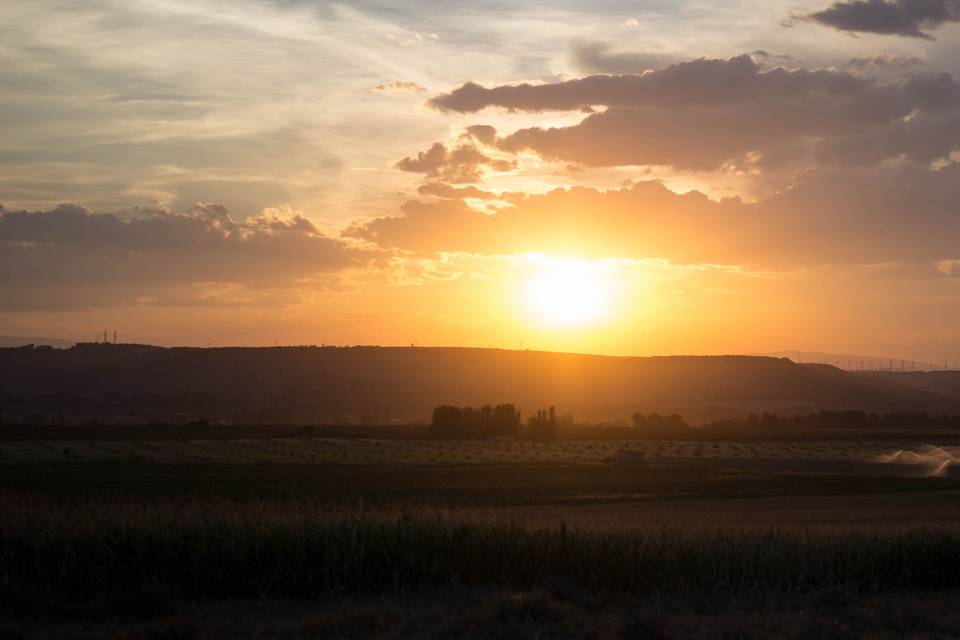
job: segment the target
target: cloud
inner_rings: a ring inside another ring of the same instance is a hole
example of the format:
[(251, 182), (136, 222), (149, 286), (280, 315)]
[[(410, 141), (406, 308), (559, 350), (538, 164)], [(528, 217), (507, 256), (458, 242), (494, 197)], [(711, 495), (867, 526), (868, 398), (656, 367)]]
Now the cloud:
[(908, 55), (883, 54), (874, 56), (856, 57), (850, 58), (843, 66), (850, 69), (863, 70), (872, 67), (888, 71), (897, 72), (905, 72), (925, 64), (924, 58), (920, 56)]
[(890, 159), (908, 160), (920, 164), (927, 164), (947, 158), (960, 147), (960, 113), (950, 113), (945, 115), (894, 121), (887, 125), (853, 135), (845, 135), (822, 142), (817, 148), (816, 157), (821, 165), (843, 166), (877, 164)]
[(539, 112), (550, 111), (573, 111), (596, 105), (637, 107), (718, 106), (775, 99), (779, 97), (794, 98), (823, 93), (840, 96), (869, 89), (873, 83), (867, 79), (847, 73), (828, 70), (788, 70), (780, 68), (765, 70), (749, 56), (743, 55), (727, 59), (700, 59), (676, 64), (656, 72), (615, 76), (594, 75), (558, 83), (509, 85), (487, 88), (470, 81), (451, 92), (436, 96), (427, 102), (430, 106), (441, 111), (465, 113), (476, 112), (488, 107), (498, 107), (511, 111)]
[(714, 200), (694, 191), (679, 195), (657, 181), (641, 181), (628, 188), (606, 191), (589, 188), (559, 189), (512, 203), (491, 214), (474, 210), (459, 198), (434, 202), (408, 201), (399, 215), (378, 218), (349, 228), (344, 235), (395, 248), (418, 252), (464, 252), (486, 254), (541, 252), (557, 255), (581, 255), (598, 258), (664, 259), (683, 264), (722, 264), (777, 268), (834, 264), (859, 264), (895, 262), (929, 263), (956, 255), (955, 240), (960, 230), (954, 204), (960, 196), (960, 164), (935, 172), (907, 166), (878, 170), (815, 171), (792, 188), (752, 204), (738, 199)]
[(493, 126), (487, 125), (472, 125), (465, 128), (465, 136), (473, 139), (486, 146), (491, 146), (495, 145), (497, 138), (497, 131)]
[(325, 236), (304, 216), (272, 208), (244, 221), (235, 221), (223, 205), (203, 203), (184, 213), (141, 210), (124, 216), (108, 213), (97, 213), (75, 205), (61, 205), (48, 211), (0, 211), (0, 299), (4, 308), (40, 308), (91, 307), (174, 297), (182, 301), (185, 291), (213, 285), (277, 290), (295, 287), (300, 280), (322, 277), (364, 262), (370, 254), (346, 246), (342, 241)]
[(639, 51), (622, 51), (613, 49), (608, 43), (584, 43), (575, 47), (573, 53), (573, 62), (583, 72), (591, 74), (622, 74), (641, 73), (645, 71), (660, 69), (676, 62), (678, 58), (673, 55), (655, 52)]
[[(948, 74), (917, 75), (887, 83), (846, 70), (765, 68), (746, 55), (724, 60), (702, 59), (680, 63), (659, 71), (615, 76), (597, 75), (557, 83), (510, 85), (487, 88), (469, 82), (454, 91), (434, 97), (429, 104), (442, 111), (471, 112), (494, 106), (513, 111), (581, 110), (596, 107), (607, 107), (573, 125), (553, 128), (531, 127), (497, 138), (497, 148), (512, 153), (531, 150), (548, 160), (598, 167), (633, 165), (657, 165), (697, 171), (759, 171), (790, 167), (801, 168), (815, 161), (819, 147), (826, 147), (821, 156), (837, 155), (833, 149), (839, 140), (843, 146), (871, 145), (873, 153), (848, 153), (848, 161), (874, 163), (901, 156), (927, 163), (960, 147), (960, 130), (950, 131), (953, 116), (960, 113), (960, 85)], [(931, 145), (928, 138), (884, 132), (904, 128), (911, 131), (943, 133), (938, 145)], [(882, 136), (884, 144), (868, 142)]]
[(422, 185), (418, 187), (418, 194), (426, 196), (434, 196), (442, 198), (451, 198), (456, 199), (471, 198), (487, 200), (495, 198), (497, 194), (487, 191), (481, 190), (474, 186), (470, 186), (459, 188), (453, 186), (445, 183), (435, 182), (431, 182)]
[(750, 52), (750, 55), (755, 61), (758, 60), (775, 64), (780, 64), (781, 66), (790, 63), (795, 63), (796, 59), (792, 56), (788, 54), (774, 53), (761, 49)]
[(422, 184), (418, 189), (418, 193), (421, 195), (455, 199), (470, 198), (488, 200), (494, 199), (498, 197), (495, 193), (479, 189), (474, 186), (470, 186), (458, 188), (448, 184), (436, 182)]
[(410, 81), (395, 80), (385, 83), (379, 84), (373, 87), (373, 90), (386, 93), (423, 92), (427, 90), (426, 88), (416, 82)]
[(447, 199), (461, 199), (468, 198), (482, 200), (497, 200), (513, 202), (517, 202), (525, 198), (526, 194), (522, 192), (506, 192), (498, 193), (482, 190), (474, 186), (457, 187), (441, 182), (430, 182), (418, 186), (418, 194), (425, 196), (432, 196)]
[(810, 21), (839, 30), (854, 33), (869, 33), (933, 39), (928, 32), (946, 23), (960, 21), (960, 0), (846, 0), (834, 3), (822, 10), (800, 17), (800, 19)]
[(397, 169), (408, 172), (425, 174), (426, 177), (454, 183), (463, 183), (480, 182), (485, 171), (504, 172), (517, 168), (516, 160), (489, 157), (472, 143), (463, 143), (448, 149), (443, 143), (436, 143), (428, 149), (420, 152), (415, 156), (405, 157), (395, 165)]
[(938, 272), (947, 276), (952, 276), (956, 273), (960, 274), (960, 259), (954, 259), (945, 259), (938, 261), (935, 266)]

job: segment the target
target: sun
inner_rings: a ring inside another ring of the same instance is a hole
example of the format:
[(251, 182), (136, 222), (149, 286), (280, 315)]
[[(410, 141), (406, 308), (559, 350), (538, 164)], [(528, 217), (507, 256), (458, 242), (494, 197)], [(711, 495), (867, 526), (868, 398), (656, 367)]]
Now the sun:
[(584, 325), (603, 319), (611, 312), (613, 297), (613, 279), (606, 265), (601, 262), (558, 258), (538, 255), (529, 257), (530, 270), (522, 294), (527, 310), (537, 323), (548, 326), (565, 327)]

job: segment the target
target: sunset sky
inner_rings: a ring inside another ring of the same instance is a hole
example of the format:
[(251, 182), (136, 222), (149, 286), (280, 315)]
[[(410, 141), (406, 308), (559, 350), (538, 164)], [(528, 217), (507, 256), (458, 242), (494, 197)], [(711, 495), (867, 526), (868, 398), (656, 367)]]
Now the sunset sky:
[(790, 349), (857, 353), (940, 362), (960, 355), (960, 0), (545, 2), (325, 2), (293, 0), (47, 1), (0, 3), (0, 334), (89, 340), (107, 327), (123, 340), (168, 345), (397, 344), (487, 346), (616, 354), (757, 353)]

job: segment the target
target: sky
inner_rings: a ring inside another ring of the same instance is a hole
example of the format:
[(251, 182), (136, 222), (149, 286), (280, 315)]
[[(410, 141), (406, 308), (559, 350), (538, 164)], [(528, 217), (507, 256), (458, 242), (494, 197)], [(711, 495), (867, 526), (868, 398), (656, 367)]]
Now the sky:
[(107, 328), (125, 341), (170, 345), (404, 344), (543, 349), (626, 355), (760, 353), (789, 349), (867, 354), (938, 362), (960, 358), (960, 26), (960, 0), (872, 0), (577, 2), (322, 2), (299, 0), (92, 0), (81, 2), (19, 1), (0, 3), (0, 334), (91, 340)]

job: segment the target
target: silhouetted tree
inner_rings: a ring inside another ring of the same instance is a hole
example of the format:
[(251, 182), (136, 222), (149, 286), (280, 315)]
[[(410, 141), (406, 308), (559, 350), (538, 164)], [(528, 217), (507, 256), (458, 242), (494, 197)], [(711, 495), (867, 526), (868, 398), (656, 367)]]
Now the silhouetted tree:
[(521, 422), (520, 413), (513, 404), (500, 404), (494, 407), (490, 405), (484, 405), (478, 408), (444, 405), (438, 406), (434, 410), (430, 427), (430, 433), (432, 437), (469, 439), (499, 436), (515, 436), (519, 431)]
[(551, 441), (557, 439), (558, 423), (555, 407), (551, 406), (546, 410), (540, 410), (529, 416), (527, 422), (526, 437), (531, 440), (538, 441)]

